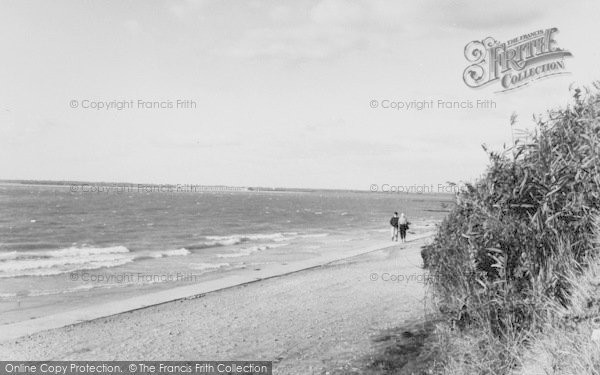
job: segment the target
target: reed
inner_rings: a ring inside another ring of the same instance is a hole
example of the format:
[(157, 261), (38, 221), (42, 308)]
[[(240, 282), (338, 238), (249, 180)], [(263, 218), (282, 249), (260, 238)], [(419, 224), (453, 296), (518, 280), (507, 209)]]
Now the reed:
[[(574, 282), (597, 258), (598, 250), (595, 239), (595, 219), (600, 209), (600, 84), (595, 83), (592, 90), (574, 90), (573, 103), (562, 109), (550, 110), (544, 117), (533, 117), (537, 127), (523, 139), (515, 141), (501, 152), (488, 152), (490, 160), (487, 170), (479, 180), (464, 187), (458, 197), (456, 205), (439, 227), (434, 241), (422, 251), (423, 260), (434, 281), (432, 288), (434, 299), (451, 332), (462, 332), (453, 339), (472, 340), (474, 346), (466, 345), (481, 355), (456, 356), (447, 362), (447, 369), (457, 368), (457, 362), (480, 364), (483, 357), (495, 366), (485, 367), (492, 373), (508, 373), (518, 362), (520, 349), (528, 345), (539, 332), (556, 322), (563, 310), (572, 307)], [(487, 373), (468, 367), (474, 373)]]

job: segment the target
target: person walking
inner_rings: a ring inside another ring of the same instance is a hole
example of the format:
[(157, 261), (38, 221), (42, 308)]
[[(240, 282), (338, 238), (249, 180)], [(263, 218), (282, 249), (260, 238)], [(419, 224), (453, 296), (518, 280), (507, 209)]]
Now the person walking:
[(404, 213), (401, 213), (400, 217), (398, 219), (398, 228), (400, 235), (401, 240), (402, 242), (406, 242), (406, 233), (409, 228), (409, 223)]
[(398, 237), (399, 231), (398, 223), (399, 221), (398, 212), (394, 212), (394, 216), (390, 219), (392, 241), (398, 241)]

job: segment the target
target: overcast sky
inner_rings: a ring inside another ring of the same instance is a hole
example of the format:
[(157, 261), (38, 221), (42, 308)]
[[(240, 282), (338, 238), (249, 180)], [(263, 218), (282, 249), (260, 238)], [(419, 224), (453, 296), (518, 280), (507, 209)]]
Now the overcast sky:
[[(518, 127), (531, 127), (531, 115), (569, 102), (569, 83), (585, 84), (600, 78), (600, 33), (596, 32), (600, 7), (597, 1), (412, 1), (348, 0), (240, 1), (1, 1), (0, 5), (0, 42), (2, 59), (0, 77), (0, 179), (50, 179), (368, 189), (371, 184), (436, 184), (448, 181), (470, 180), (482, 173), (488, 158), (480, 147), (483, 142), (497, 150), (510, 141), (509, 116), (515, 110), (519, 115)], [(503, 41), (537, 30), (558, 27), (557, 45), (574, 53), (566, 62), (566, 69), (573, 74), (549, 78), (512, 92), (498, 93), (499, 85), (474, 90), (466, 86), (461, 77), (468, 64), (463, 54), (466, 43), (490, 36)], [(497, 109), (400, 111), (370, 107), (370, 100), (495, 100)], [(175, 102), (179, 99), (195, 100), (198, 108), (98, 110), (80, 108), (82, 101), (138, 100)], [(79, 108), (70, 108), (74, 99)]]

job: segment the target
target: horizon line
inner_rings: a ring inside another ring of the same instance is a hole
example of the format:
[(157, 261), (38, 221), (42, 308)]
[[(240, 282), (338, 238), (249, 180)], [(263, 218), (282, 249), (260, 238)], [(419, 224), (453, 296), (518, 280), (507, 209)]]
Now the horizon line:
[[(95, 184), (101, 186), (113, 186), (117, 185), (125, 187), (139, 186), (142, 185), (149, 187), (163, 186), (167, 187), (186, 186), (190, 187), (192, 186), (212, 188), (223, 188), (240, 189), (230, 191), (293, 191), (304, 192), (319, 191), (342, 192), (354, 192), (378, 194), (415, 195), (455, 195), (452, 193), (431, 191), (427, 192), (405, 191), (401, 192), (383, 191), (374, 191), (367, 189), (337, 188), (286, 187), (280, 186), (240, 186), (221, 184), (195, 184), (161, 183), (123, 182), (101, 181), (73, 180), (21, 179), (0, 179), (0, 183), (41, 185), (48, 185), (63, 186), (79, 184)], [(413, 186), (434, 186), (431, 184), (410, 185)]]

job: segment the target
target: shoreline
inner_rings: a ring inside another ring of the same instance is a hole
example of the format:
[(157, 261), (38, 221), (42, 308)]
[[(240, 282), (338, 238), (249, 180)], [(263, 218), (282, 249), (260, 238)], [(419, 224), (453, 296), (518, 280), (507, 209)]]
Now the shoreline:
[[(156, 292), (146, 293), (140, 296), (97, 304), (88, 307), (78, 308), (41, 317), (0, 325), (2, 332), (0, 343), (9, 341), (47, 330), (56, 329), (121, 314), (176, 301), (197, 298), (201, 296), (235, 287), (248, 285), (256, 282), (284, 276), (328, 265), (334, 262), (345, 260), (396, 246), (388, 241), (378, 241), (375, 245), (341, 253), (323, 254), (317, 257), (285, 264), (266, 265), (261, 269), (250, 274), (235, 274), (198, 283), (166, 289)], [(431, 237), (434, 232), (425, 232), (413, 236), (409, 243)]]
[(432, 232), (411, 238), (406, 244), (383, 242), (344, 257), (283, 274), (276, 274), (203, 294), (161, 303), (52, 329), (47, 326), (32, 334), (0, 342), (0, 356), (14, 360), (36, 358), (80, 360), (169, 358), (174, 359), (197, 359), (199, 354), (204, 358), (238, 358), (272, 360), (277, 373), (312, 373), (320, 369), (350, 368), (376, 352), (373, 337), (383, 331), (423, 317), (422, 304), (426, 286), (413, 280), (400, 283), (371, 279), (372, 274), (412, 274), (426, 272), (421, 268), (420, 247), (431, 239)]

